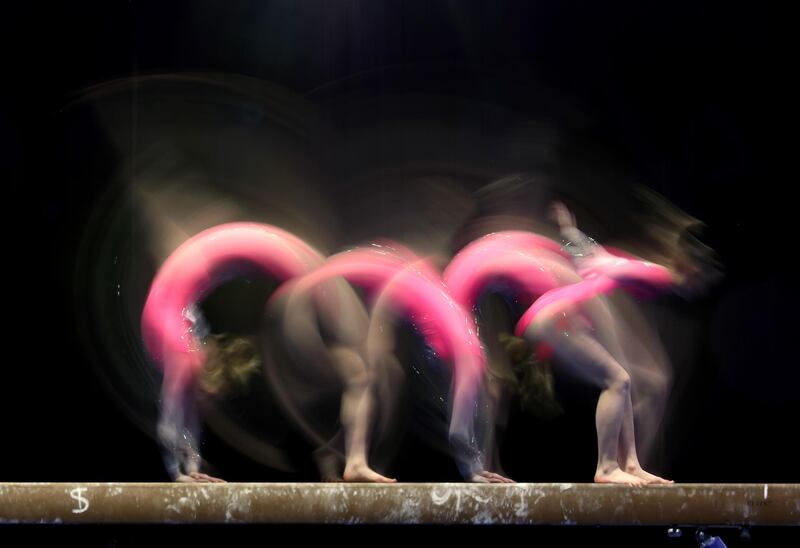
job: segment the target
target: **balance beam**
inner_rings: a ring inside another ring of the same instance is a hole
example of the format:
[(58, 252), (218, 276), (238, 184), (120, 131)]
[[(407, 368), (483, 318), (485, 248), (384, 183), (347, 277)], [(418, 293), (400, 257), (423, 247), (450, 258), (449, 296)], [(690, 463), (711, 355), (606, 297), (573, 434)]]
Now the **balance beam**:
[(637, 487), (580, 483), (492, 484), (449, 483), (402, 483), (386, 485), (350, 483), (234, 483), (212, 484), (148, 483), (0, 483), (0, 523), (34, 523), (151, 524), (182, 523), (395, 524), (521, 524), (599, 526), (642, 525), (686, 526), (800, 526), (800, 484), (678, 484)]

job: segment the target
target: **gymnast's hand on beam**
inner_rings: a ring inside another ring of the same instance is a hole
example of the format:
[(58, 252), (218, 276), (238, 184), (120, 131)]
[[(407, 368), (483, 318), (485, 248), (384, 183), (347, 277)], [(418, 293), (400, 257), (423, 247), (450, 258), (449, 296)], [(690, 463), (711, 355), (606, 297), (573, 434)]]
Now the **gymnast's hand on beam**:
[(470, 479), (471, 482), (478, 483), (516, 483), (515, 481), (509, 478), (504, 477), (499, 474), (484, 470), (479, 472), (474, 473)]
[(213, 477), (203, 473), (197, 472), (193, 472), (188, 474), (182, 474), (177, 477), (175, 481), (183, 483), (226, 483), (225, 481), (219, 478)]

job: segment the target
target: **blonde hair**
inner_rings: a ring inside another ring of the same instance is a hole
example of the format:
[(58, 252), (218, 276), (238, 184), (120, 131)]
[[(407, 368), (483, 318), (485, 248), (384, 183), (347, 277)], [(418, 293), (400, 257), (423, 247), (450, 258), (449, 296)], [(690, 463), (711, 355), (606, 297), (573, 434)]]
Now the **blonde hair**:
[(501, 332), (498, 339), (505, 349), (511, 363), (511, 367), (515, 377), (513, 381), (514, 387), (519, 396), (522, 408), (540, 419), (549, 420), (563, 414), (563, 409), (556, 396), (552, 371), (549, 361), (539, 358), (534, 349), (525, 339)]
[(206, 352), (206, 365), (199, 380), (199, 388), (209, 394), (217, 395), (245, 389), (254, 373), (259, 369), (260, 362), (257, 345), (251, 338), (229, 334), (212, 334), (205, 340)]

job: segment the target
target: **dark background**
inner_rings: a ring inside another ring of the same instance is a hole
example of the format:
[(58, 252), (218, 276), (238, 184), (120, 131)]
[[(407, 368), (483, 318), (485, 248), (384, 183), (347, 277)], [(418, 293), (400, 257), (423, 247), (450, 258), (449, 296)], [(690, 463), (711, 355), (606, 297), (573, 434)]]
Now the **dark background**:
[[(708, 224), (708, 241), (719, 253), (727, 277), (708, 297), (693, 305), (670, 301), (657, 303), (700, 324), (693, 362), (675, 370), (681, 397), (670, 406), (660, 472), (681, 482), (800, 482), (796, 441), (798, 371), (793, 336), (795, 294), (789, 284), (789, 263), (795, 260), (796, 235), (788, 223), (795, 211), (789, 190), (796, 182), (782, 167), (790, 103), (780, 79), (788, 70), (775, 15), (759, 5), (693, 2), (395, 2), (111, 2), (42, 5), (6, 17), (11, 39), (2, 118), (2, 151), (12, 176), (5, 180), (6, 354), (3, 379), (3, 448), (0, 457), (3, 481), (165, 481), (156, 442), (131, 423), (101, 385), (76, 331), (86, 307), (76, 303), (75, 259), (91, 213), (119, 167), (119, 159), (95, 133), (75, 127), (63, 109), (86, 88), (109, 80), (158, 73), (212, 72), (243, 75), (273, 83), (315, 102), (314, 90), (337, 84), (344, 93), (380, 95), (401, 91), (446, 93), (527, 113), (539, 113), (541, 106), (523, 90), (538, 85), (580, 109), (586, 121), (566, 142), (625, 172)], [(538, 425), (515, 416), (504, 447), (511, 475), (526, 481), (590, 481), (595, 456), (591, 404), (576, 396), (571, 413), (557, 425)], [(301, 464), (293, 475), (262, 468), (210, 437), (206, 451), (221, 476), (237, 480), (316, 479), (300, 438), (290, 440)], [(389, 470), (403, 480), (456, 479), (448, 458), (414, 441), (412, 450)], [(487, 119), (486, 143), (505, 127)], [(587, 179), (594, 193), (606, 183)], [(676, 338), (670, 352), (686, 342)]]

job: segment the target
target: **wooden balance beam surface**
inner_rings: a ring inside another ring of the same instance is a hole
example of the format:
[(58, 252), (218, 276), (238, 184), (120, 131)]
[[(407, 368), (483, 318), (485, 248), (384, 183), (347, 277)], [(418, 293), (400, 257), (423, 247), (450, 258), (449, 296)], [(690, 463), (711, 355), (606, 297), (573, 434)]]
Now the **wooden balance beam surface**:
[(404, 483), (386, 485), (350, 483), (240, 483), (206, 484), (150, 483), (0, 483), (0, 523), (107, 523), (112, 524), (225, 523), (384, 524), (513, 524), (570, 525), (800, 526), (800, 484), (677, 484), (640, 487), (613, 485), (558, 483), (520, 484)]

